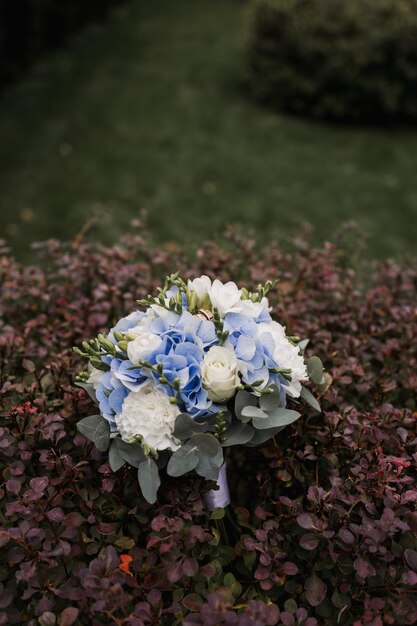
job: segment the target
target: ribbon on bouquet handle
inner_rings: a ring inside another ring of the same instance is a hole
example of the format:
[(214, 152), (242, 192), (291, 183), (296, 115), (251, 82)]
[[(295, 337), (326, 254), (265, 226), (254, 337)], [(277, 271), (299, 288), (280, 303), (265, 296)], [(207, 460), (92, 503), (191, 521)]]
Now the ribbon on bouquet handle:
[(207, 510), (212, 511), (218, 508), (225, 508), (231, 503), (229, 488), (227, 478), (226, 464), (224, 462), (219, 471), (219, 475), (216, 483), (219, 488), (216, 490), (211, 490), (203, 496), (204, 504)]

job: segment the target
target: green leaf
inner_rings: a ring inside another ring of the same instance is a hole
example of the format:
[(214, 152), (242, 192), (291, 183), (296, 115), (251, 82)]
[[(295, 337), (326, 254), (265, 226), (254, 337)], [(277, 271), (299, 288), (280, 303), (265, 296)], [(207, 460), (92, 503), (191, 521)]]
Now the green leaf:
[(226, 440), (220, 444), (224, 447), (235, 445), (241, 445), (245, 444), (252, 439), (255, 431), (251, 425), (237, 422), (233, 422), (226, 432)]
[(268, 417), (267, 413), (266, 413), (261, 409), (257, 407), (253, 406), (247, 406), (242, 409), (242, 415), (243, 417), (263, 419)]
[(303, 387), (302, 388), (300, 396), (304, 401), (317, 411), (321, 413), (321, 407), (319, 403), (312, 393), (307, 389), (307, 388)]
[(110, 437), (110, 429), (108, 421), (100, 415), (93, 415), (83, 419), (77, 423), (77, 429), (87, 438), (93, 442), (99, 451), (106, 451), (109, 445)]
[(138, 477), (139, 483), (143, 496), (150, 504), (155, 504), (157, 497), (157, 492), (161, 482), (160, 480), (158, 468), (154, 460), (149, 456), (145, 461), (141, 462), (138, 469)]
[(172, 476), (177, 477), (195, 469), (199, 461), (198, 449), (196, 445), (185, 444), (176, 451), (174, 452), (169, 461), (167, 467), (167, 473)]
[(125, 460), (121, 456), (118, 447), (117, 443), (117, 439), (113, 439), (110, 446), (109, 455), (109, 464), (113, 472), (117, 472), (125, 464)]
[[(212, 458), (206, 457), (200, 457), (195, 470), (198, 475), (201, 476), (207, 480), (217, 481), (219, 474), (219, 460), (216, 459), (216, 463)], [(221, 462), (223, 462), (223, 455), (221, 458)]]
[(220, 507), (218, 507), (211, 512), (210, 517), (211, 520), (219, 520), (224, 518), (225, 514), (225, 509)]
[(273, 388), (273, 393), (267, 394), (262, 394), (259, 400), (260, 408), (265, 412), (269, 413), (275, 409), (280, 407), (281, 403), (281, 398), (278, 389), (276, 385), (271, 385), (272, 390)]
[(242, 410), (247, 406), (257, 406), (257, 397), (250, 393), (246, 391), (241, 390), (236, 394), (235, 403), (235, 413), (237, 418), (242, 421), (245, 422), (249, 421), (250, 418), (242, 418)]
[(218, 450), (215, 456), (205, 456), (200, 454), (198, 462), (195, 470), (197, 474), (203, 477), (207, 480), (212, 480), (216, 481), (218, 479), (219, 469), (224, 461), (222, 448), (218, 445)]
[(93, 385), (88, 383), (76, 382), (75, 385), (80, 387), (84, 389), (96, 405), (97, 406), (99, 405), (98, 400), (97, 400)]
[(196, 434), (203, 433), (207, 431), (209, 425), (206, 423), (201, 424), (192, 419), (191, 415), (184, 413), (177, 416), (175, 424), (174, 436), (183, 442), (187, 440)]
[(321, 384), (323, 377), (323, 366), (321, 360), (317, 356), (313, 356), (308, 359), (307, 364), (307, 370), (309, 378), (316, 384)]
[(264, 429), (255, 431), (253, 438), (246, 444), (249, 447), (256, 447), (264, 443), (276, 435), (286, 427), (281, 425), (280, 427)]
[(124, 550), (129, 550), (133, 548), (136, 544), (135, 540), (131, 537), (126, 536), (122, 536), (114, 542), (115, 544), (116, 545)]
[(121, 438), (117, 437), (115, 440), (119, 453), (123, 460), (133, 467), (138, 468), (141, 462), (143, 462), (146, 458), (143, 450), (141, 445), (137, 442), (129, 443), (122, 440)]
[(219, 448), (219, 443), (217, 439), (214, 435), (207, 433), (203, 433), (195, 435), (189, 440), (189, 444), (197, 447), (199, 453), (205, 456), (212, 457), (218, 454)]
[(301, 414), (296, 411), (283, 408), (276, 409), (265, 418), (260, 418), (262, 419), (255, 418), (252, 420), (253, 426), (257, 429), (266, 429), (281, 426), (285, 426), (291, 424), (299, 418)]

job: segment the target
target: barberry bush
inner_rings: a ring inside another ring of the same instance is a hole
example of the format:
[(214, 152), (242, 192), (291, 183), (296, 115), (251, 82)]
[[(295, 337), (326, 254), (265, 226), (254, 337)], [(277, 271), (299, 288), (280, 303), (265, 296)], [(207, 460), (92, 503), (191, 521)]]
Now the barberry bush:
[[(178, 249), (154, 249), (139, 224), (138, 232), (110, 248), (79, 240), (67, 245), (52, 240), (39, 246), (37, 266), (21, 266), (2, 243), (0, 266), (0, 416), (1, 499), (0, 623), (57, 626), (113, 624), (131, 626), (166, 624), (203, 625), (370, 626), (414, 624), (417, 620), (417, 404), (417, 265), (388, 262), (356, 274), (343, 250), (330, 242), (318, 250), (301, 239), (291, 255), (271, 245), (258, 251), (253, 241), (231, 233), (223, 244), (208, 242), (200, 247), (192, 260)], [(135, 307), (135, 301), (153, 292), (163, 276), (177, 269), (190, 278), (203, 273), (225, 280), (244, 281), (253, 287), (263, 280), (281, 279), (270, 299), (278, 318), (285, 321), (289, 334), (310, 337), (311, 351), (320, 356), (326, 368), (325, 381), (320, 390), (322, 413), (304, 407), (302, 418), (261, 449), (233, 449), (227, 461), (233, 504), (230, 519), (220, 519), (223, 511), (205, 512), (200, 494), (210, 486), (196, 476), (175, 480), (165, 475), (158, 502), (152, 507), (141, 497), (132, 467), (112, 473), (103, 455), (75, 429), (77, 421), (92, 412), (91, 400), (73, 381), (83, 366), (71, 347), (107, 328)]]

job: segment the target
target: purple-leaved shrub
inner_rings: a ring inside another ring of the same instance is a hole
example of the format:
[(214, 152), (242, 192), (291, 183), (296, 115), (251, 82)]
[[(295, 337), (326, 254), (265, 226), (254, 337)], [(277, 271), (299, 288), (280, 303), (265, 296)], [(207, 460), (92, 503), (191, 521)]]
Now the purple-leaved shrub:
[[(113, 624), (131, 626), (166, 624), (202, 625), (369, 626), (413, 624), (417, 622), (417, 398), (417, 266), (386, 263), (367, 270), (366, 275), (356, 276), (341, 249), (329, 243), (319, 250), (300, 240), (293, 255), (271, 246), (258, 252), (253, 241), (231, 234), (224, 244), (209, 242), (201, 246), (192, 260), (179, 250), (150, 247), (141, 231), (110, 248), (77, 240), (71, 245), (51, 241), (38, 246), (38, 266), (22, 266), (2, 245), (0, 263), (0, 416), (1, 500), (0, 623), (57, 626)], [(302, 418), (261, 449), (233, 449), (227, 457), (236, 526), (227, 543), (202, 507), (201, 496), (205, 481), (191, 476), (177, 481), (165, 475), (157, 504), (151, 507), (139, 494), (133, 468), (123, 468), (113, 475), (103, 456), (75, 430), (76, 421), (93, 411), (89, 397), (72, 382), (83, 365), (70, 348), (106, 329), (135, 307), (135, 301), (153, 291), (165, 274), (178, 270), (190, 277), (206, 273), (214, 277), (244, 281), (250, 286), (275, 277), (281, 281), (269, 298), (290, 333), (310, 338), (312, 350), (326, 365), (326, 382), (320, 390), (323, 413), (304, 408)]]

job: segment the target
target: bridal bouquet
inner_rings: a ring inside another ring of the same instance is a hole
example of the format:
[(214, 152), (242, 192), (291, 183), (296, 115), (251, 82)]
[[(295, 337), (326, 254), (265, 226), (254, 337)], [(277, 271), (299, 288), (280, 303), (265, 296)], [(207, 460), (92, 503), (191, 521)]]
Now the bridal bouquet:
[(320, 385), (324, 370), (317, 356), (304, 361), (303, 352), (307, 342), (286, 335), (285, 328), (271, 317), (267, 294), (277, 283), (267, 282), (252, 293), (232, 282), (224, 283), (204, 276), (185, 282), (177, 273), (167, 278), (157, 295), (138, 302), (146, 309), (135, 311), (119, 321), (107, 335), (101, 335), (74, 350), (89, 361), (88, 370), (80, 375), (78, 384), (85, 388), (99, 407), (100, 415), (88, 416), (78, 423), (78, 429), (102, 451), (109, 449), (109, 464), (115, 472), (127, 463), (138, 469), (138, 481), (144, 497), (151, 503), (155, 503), (160, 482), (159, 470), (165, 467), (168, 474), (177, 477), (193, 471), (205, 479), (217, 481), (224, 473), (223, 448), (234, 445), (256, 446), (262, 444), (300, 417), (299, 411), (286, 408), (287, 398), (302, 398), (320, 411), (318, 401), (303, 385), (309, 378)]

